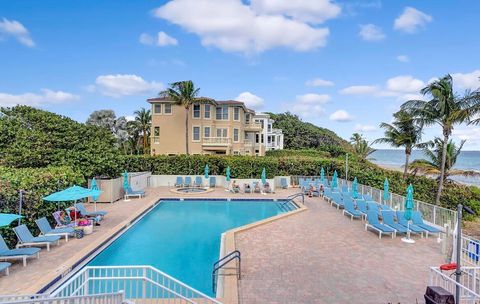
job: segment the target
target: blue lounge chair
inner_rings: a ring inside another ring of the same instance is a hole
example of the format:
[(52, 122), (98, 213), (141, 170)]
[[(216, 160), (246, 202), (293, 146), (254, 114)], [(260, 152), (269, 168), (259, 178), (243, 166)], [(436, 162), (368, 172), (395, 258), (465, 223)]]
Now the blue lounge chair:
[(185, 185), (185, 187), (189, 187), (192, 186), (192, 180), (190, 176), (186, 176), (188, 177), (185, 177), (184, 187)]
[(184, 183), (183, 181), (183, 177), (179, 176), (177, 176), (176, 181), (174, 185), (176, 187), (182, 187)]
[(437, 228), (427, 224), (425, 224), (422, 216), (421, 212), (417, 211), (414, 211), (412, 214), (412, 220), (413, 224), (425, 230), (426, 232), (426, 236), (427, 238), (429, 233), (435, 234), (438, 234), (442, 232), (441, 230)]
[(366, 201), (374, 201), (371, 195), (367, 194), (364, 194), (363, 196)]
[(105, 211), (93, 211), (91, 212), (87, 211), (83, 203), (77, 203), (73, 206), (81, 213), (82, 216), (89, 217), (95, 217), (99, 216), (103, 217), (108, 213)]
[(19, 259), (23, 260), (23, 266), (25, 267), (27, 264), (26, 260), (28, 259), (26, 258), (37, 256), (35, 257), (39, 258), (39, 253), (41, 249), (39, 248), (32, 248), (34, 247), (27, 248), (9, 249), (2, 236), (0, 234), (0, 260), (19, 260)]
[(341, 188), (342, 193), (345, 192), (350, 192), (348, 190), (348, 186), (346, 185), (342, 185), (342, 190)]
[(13, 228), (18, 240), (16, 247), (18, 248), (24, 246), (39, 246), (46, 245), (48, 252), (50, 249), (50, 244), (55, 243), (59, 244), (60, 236), (56, 235), (57, 236), (42, 236), (34, 237), (29, 230), (25, 224)]
[(209, 185), (211, 188), (215, 188), (216, 186), (216, 178), (215, 176), (211, 176), (209, 181)]
[(285, 178), (281, 178), (280, 181), (280, 186), (282, 189), (286, 189), (288, 188), (287, 179)]
[(382, 210), (382, 214), (383, 224), (384, 224), (396, 230), (397, 233), (407, 233), (407, 228), (395, 222), (395, 211), (386, 211)]
[(54, 235), (64, 236), (66, 241), (67, 242), (68, 242), (68, 238), (69, 236), (74, 234), (75, 231), (73, 227), (57, 228), (53, 229), (47, 219), (44, 217), (37, 220), (36, 219), (36, 223), (39, 229), (40, 229), (41, 235), (47, 236)]
[(420, 233), (423, 238), (423, 232), (427, 233), (428, 232), (424, 229), (412, 223), (408, 223), (404, 216), (404, 211), (397, 211), (397, 220), (399, 224), (409, 228), (410, 230), (410, 232), (416, 233)]
[(361, 213), (362, 213), (363, 217), (366, 218), (367, 214), (368, 211), (366, 202), (363, 200), (357, 200), (356, 203), (357, 210)]
[(331, 188), (327, 187), (325, 187), (323, 193), (323, 198), (328, 201), (329, 200), (330, 200), (332, 193)]
[(384, 204), (380, 204), (379, 207), (381, 210), (382, 211), (395, 211), (389, 206)]
[(345, 215), (349, 215), (351, 218), (352, 221), (355, 218), (359, 218), (361, 219), (363, 215), (362, 214), (361, 212), (355, 209), (354, 205), (352, 200), (348, 200), (348, 199), (345, 201), (343, 213)]
[(198, 176), (195, 177), (194, 186), (197, 187), (202, 187), (202, 177)]
[(136, 197), (141, 198), (145, 196), (145, 191), (142, 190), (134, 191), (129, 185), (125, 190), (124, 198), (125, 200), (130, 197)]
[(335, 205), (337, 206), (337, 209), (339, 209), (339, 206), (342, 205), (342, 206), (344, 205), (342, 199), (341, 194), (339, 193), (332, 193), (332, 196), (330, 202), (332, 206)]
[(368, 230), (368, 228), (372, 228), (373, 229), (379, 233), (379, 237), (381, 240), (382, 234), (390, 234), (392, 234), (391, 235), (393, 239), (396, 235), (396, 231), (392, 228), (379, 222), (378, 213), (369, 210), (367, 213), (367, 222), (365, 225), (365, 230)]
[(0, 272), (3, 271), (5, 271), (5, 273), (8, 277), (9, 273), (9, 268), (11, 265), (11, 263), (5, 262), (0, 262)]
[(376, 213), (378, 214), (376, 215), (380, 215), (380, 211), (377, 203), (376, 202), (368, 201), (366, 202), (368, 210), (368, 211), (372, 211)]

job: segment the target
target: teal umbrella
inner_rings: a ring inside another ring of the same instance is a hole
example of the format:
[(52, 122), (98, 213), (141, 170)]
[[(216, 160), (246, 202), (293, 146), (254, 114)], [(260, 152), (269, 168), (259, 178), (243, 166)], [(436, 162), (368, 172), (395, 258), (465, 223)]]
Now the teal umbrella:
[(17, 220), (23, 217), (23, 216), (15, 214), (0, 213), (0, 227), (7, 226), (11, 224), (14, 220)]
[(85, 198), (90, 197), (98, 196), (101, 194), (101, 190), (90, 189), (75, 185), (75, 186), (70, 187), (61, 191), (53, 193), (47, 196), (43, 197), (43, 200), (53, 202), (70, 201), (74, 201)]
[(263, 184), (266, 184), (266, 180), (267, 178), (266, 173), (266, 169), (264, 168), (263, 167), (261, 175), (261, 179)]
[(125, 172), (123, 174), (123, 187), (126, 192), (130, 187), (128, 177), (128, 173), (125, 169)]
[(325, 172), (323, 167), (321, 167), (320, 176), (320, 181), (321, 181), (323, 182), (325, 178)]
[(207, 163), (205, 166), (204, 173), (205, 179), (208, 179), (209, 177), (209, 167)]
[(230, 167), (228, 166), (226, 170), (226, 181), (229, 182), (230, 180), (230, 176), (231, 172), (230, 171)]
[(407, 236), (406, 238), (402, 238), (402, 241), (409, 243), (414, 243), (415, 241), (410, 238), (410, 231), (409, 227), (410, 221), (412, 217), (412, 213), (414, 208), (413, 189), (413, 186), (410, 184), (407, 188), (407, 192), (405, 200), (405, 206), (404, 204), (405, 209), (404, 213), (404, 217), (407, 221)]
[(332, 178), (331, 187), (333, 189), (337, 188), (338, 184), (337, 185), (337, 180), (338, 174), (337, 176), (337, 171), (335, 170)]
[(355, 199), (359, 198), (358, 197), (358, 184), (357, 177), (355, 177), (352, 185), (352, 197)]
[(384, 202), (387, 202), (388, 201), (390, 197), (389, 188), (389, 183), (387, 177), (384, 182), (384, 187), (383, 198)]

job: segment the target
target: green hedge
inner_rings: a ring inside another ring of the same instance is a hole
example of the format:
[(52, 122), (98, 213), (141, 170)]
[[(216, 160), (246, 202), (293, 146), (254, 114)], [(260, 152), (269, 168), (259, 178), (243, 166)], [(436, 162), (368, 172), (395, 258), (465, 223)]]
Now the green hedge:
[[(0, 213), (18, 213), (19, 201), (19, 189), (24, 190), (24, 196), (22, 212), (23, 217), (22, 222), (26, 224), (36, 236), (39, 232), (34, 221), (39, 218), (45, 216), (51, 221), (53, 220), (51, 215), (57, 208), (57, 204), (43, 201), (41, 197), (75, 184), (82, 185), (85, 181), (82, 175), (68, 167), (52, 167), (35, 169), (29, 168), (24, 168), (20, 169), (14, 168), (0, 167)], [(10, 246), (15, 246), (16, 240), (13, 230), (9, 227), (0, 228), (0, 232)], [(16, 226), (16, 222), (11, 226)]]

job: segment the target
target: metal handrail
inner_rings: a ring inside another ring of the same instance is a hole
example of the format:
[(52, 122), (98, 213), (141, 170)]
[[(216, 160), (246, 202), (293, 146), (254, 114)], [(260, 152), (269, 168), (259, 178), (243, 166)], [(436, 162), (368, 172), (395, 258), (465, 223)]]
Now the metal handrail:
[(21, 304), (88, 304), (93, 303), (104, 304), (120, 304), (125, 303), (125, 296), (123, 290), (118, 292), (108, 293), (95, 294), (91, 295), (84, 295), (61, 297), (39, 297), (27, 299), (9, 301), (7, 302), (0, 302), (0, 303)]
[(218, 276), (223, 274), (218, 274), (218, 271), (226, 265), (235, 259), (239, 260), (238, 261), (236, 265), (236, 271), (237, 279), (240, 280), (241, 278), (241, 255), (240, 251), (236, 250), (235, 250), (226, 255), (217, 261), (213, 264), (212, 279), (212, 287), (213, 293), (216, 293), (217, 285), (217, 280)]
[(302, 204), (304, 204), (304, 198), (305, 194), (302, 192), (298, 192), (300, 193), (293, 194), (287, 197), (287, 201), (281, 204), (284, 205), (292, 201), (296, 198), (301, 196), (302, 198)]

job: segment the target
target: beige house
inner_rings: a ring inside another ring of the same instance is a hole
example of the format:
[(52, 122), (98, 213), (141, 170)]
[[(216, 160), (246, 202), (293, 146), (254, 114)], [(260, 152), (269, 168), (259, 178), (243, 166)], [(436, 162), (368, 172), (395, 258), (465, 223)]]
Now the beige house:
[(172, 102), (165, 98), (152, 98), (147, 100), (152, 105), (151, 155), (162, 154), (173, 155), (186, 153), (185, 140), (185, 115), (189, 115), (188, 127), (189, 133), (189, 154), (210, 154), (243, 155), (264, 156), (266, 148), (262, 136), (263, 129), (261, 124), (254, 121), (255, 112), (247, 108), (243, 102), (231, 100), (223, 101), (216, 101), (206, 104), (195, 104), (186, 112), (185, 108)]

